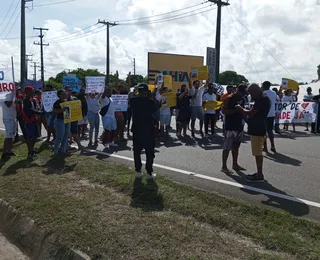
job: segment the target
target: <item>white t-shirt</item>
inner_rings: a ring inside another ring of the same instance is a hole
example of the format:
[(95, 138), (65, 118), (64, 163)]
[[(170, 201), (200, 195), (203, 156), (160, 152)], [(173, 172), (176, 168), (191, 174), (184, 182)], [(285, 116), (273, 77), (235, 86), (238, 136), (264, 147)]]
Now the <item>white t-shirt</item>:
[(113, 101), (111, 97), (110, 98), (106, 97), (105, 98), (101, 98), (101, 105), (102, 107), (107, 106), (111, 101), (111, 103), (105, 116), (113, 117), (114, 119), (115, 115), (115, 106)]
[(293, 96), (289, 96), (285, 95), (284, 97), (283, 95), (282, 102), (295, 102), (295, 97)]
[(87, 100), (88, 111), (90, 111), (94, 113), (98, 113), (100, 109), (99, 104), (99, 99), (98, 97), (92, 98), (88, 97)]
[(275, 105), (277, 102), (277, 95), (274, 91), (270, 90), (265, 90), (264, 92), (269, 98), (271, 102), (271, 104), (269, 112), (267, 117), (275, 117)]
[[(203, 101), (216, 101), (217, 98), (215, 94), (213, 93), (211, 96), (209, 93), (205, 93), (203, 96)], [(217, 112), (214, 110), (205, 110), (205, 114), (214, 114)]]
[[(192, 99), (191, 100), (190, 105), (193, 106), (202, 106), (203, 100), (204, 87), (199, 87), (198, 89), (196, 98)], [(193, 86), (190, 90), (190, 96), (194, 96), (196, 92), (196, 90)]]
[[(166, 107), (168, 108), (160, 108), (160, 115), (171, 115), (171, 112), (170, 107)], [(163, 101), (163, 98), (160, 93), (159, 90), (156, 92), (156, 98), (159, 102)]]
[(2, 104), (2, 110), (3, 114), (2, 118), (4, 119), (8, 119), (15, 120), (17, 115), (16, 111), (16, 107), (14, 103), (14, 100), (11, 106), (9, 107), (5, 104), (5, 100)]
[(312, 94), (308, 95), (310, 94), (305, 94), (307, 95), (304, 95), (303, 99), (307, 101), (312, 101), (314, 95)]

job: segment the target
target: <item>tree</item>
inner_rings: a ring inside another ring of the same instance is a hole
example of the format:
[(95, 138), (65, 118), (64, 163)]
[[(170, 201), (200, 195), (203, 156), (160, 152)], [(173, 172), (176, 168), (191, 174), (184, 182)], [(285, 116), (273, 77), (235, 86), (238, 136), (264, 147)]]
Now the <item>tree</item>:
[(319, 64), (317, 68), (319, 68), (317, 70), (318, 78), (320, 81), (320, 66)]
[(220, 72), (219, 78), (220, 84), (223, 85), (233, 84), (248, 83), (248, 80), (242, 75), (238, 74), (234, 71), (226, 71), (221, 73)]

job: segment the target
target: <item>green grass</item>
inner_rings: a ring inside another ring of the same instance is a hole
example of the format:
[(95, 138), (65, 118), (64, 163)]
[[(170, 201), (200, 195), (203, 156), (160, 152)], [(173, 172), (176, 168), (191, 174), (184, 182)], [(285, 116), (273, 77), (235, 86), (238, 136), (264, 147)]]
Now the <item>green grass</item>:
[(293, 216), (285, 212), (271, 210), (261, 206), (254, 206), (245, 202), (198, 190), (189, 186), (178, 184), (163, 176), (158, 176), (155, 182), (139, 182), (134, 179), (134, 172), (125, 166), (111, 163), (93, 156), (84, 156), (77, 153), (64, 159), (60, 158), (53, 159), (51, 151), (43, 148), (35, 161), (26, 159), (25, 145), (17, 144), (14, 149), (19, 156), (1, 164), (0, 187), (0, 197), (32, 218), (39, 224), (57, 234), (66, 245), (74, 247), (98, 259), (232, 259), (320, 259), (320, 225), (315, 222)]

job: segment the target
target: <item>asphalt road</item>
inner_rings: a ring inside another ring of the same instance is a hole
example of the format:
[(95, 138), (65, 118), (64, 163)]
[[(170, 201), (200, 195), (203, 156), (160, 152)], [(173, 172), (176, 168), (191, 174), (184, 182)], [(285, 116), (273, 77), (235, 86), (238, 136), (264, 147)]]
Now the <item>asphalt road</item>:
[(29, 258), (24, 255), (17, 247), (12, 244), (0, 233), (0, 260), (28, 260)]
[[(241, 173), (228, 176), (220, 171), (223, 139), (221, 129), (214, 138), (203, 139), (197, 134), (195, 140), (189, 138), (186, 143), (178, 140), (173, 131), (169, 139), (159, 142), (156, 149), (155, 172), (170, 176), (173, 180), (213, 192), (278, 209), (287, 211), (292, 214), (320, 220), (320, 135), (314, 135), (304, 131), (304, 127), (300, 126), (295, 134), (289, 131), (280, 136), (276, 136), (277, 154), (270, 153), (265, 154), (264, 171), (266, 182), (258, 184), (247, 183), (243, 178), (245, 174), (251, 174), (255, 172), (255, 162), (251, 152), (249, 139), (241, 145), (239, 159), (240, 165), (247, 169)], [(101, 145), (92, 149), (98, 151), (101, 157), (119, 161), (133, 167), (132, 159), (133, 155), (131, 140), (119, 144), (118, 148), (107, 150)], [(0, 129), (3, 127), (0, 111)], [(231, 169), (231, 155), (228, 162)], [(86, 145), (87, 141), (83, 139), (82, 143)], [(173, 119), (172, 126), (176, 125)]]

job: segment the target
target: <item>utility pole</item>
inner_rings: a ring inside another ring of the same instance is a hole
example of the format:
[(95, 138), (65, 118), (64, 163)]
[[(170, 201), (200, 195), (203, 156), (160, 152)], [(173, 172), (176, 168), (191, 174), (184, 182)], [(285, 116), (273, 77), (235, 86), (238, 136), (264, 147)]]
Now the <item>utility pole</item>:
[(133, 60), (133, 73), (134, 71), (133, 75), (136, 75), (136, 66), (135, 57)]
[(24, 80), (27, 76), (26, 67), (26, 42), (25, 23), (25, 13), (26, 3), (29, 2), (34, 1), (32, 0), (21, 0), (21, 26), (20, 45), (20, 83), (21, 87), (23, 86), (23, 82)]
[(28, 58), (34, 56), (32, 55), (26, 54), (26, 69), (25, 67), (26, 75), (26, 80), (28, 77), (28, 62), (33, 60), (31, 59), (33, 58), (30, 59)]
[(14, 65), (13, 56), (11, 56), (11, 60), (12, 72), (13, 81), (15, 84), (15, 78), (14, 69)]
[(219, 83), (220, 65), (220, 55), (221, 29), (221, 18), (222, 6), (227, 6), (231, 5), (227, 2), (223, 2), (222, 0), (209, 0), (209, 2), (215, 3), (217, 6), (217, 16), (216, 35), (216, 41), (215, 45), (216, 53), (216, 67), (215, 74), (216, 83)]
[(118, 25), (117, 23), (113, 22), (111, 22), (103, 20), (103, 21), (99, 19), (98, 22), (98, 23), (103, 24), (107, 26), (106, 35), (107, 40), (106, 49), (106, 83), (107, 87), (109, 83), (110, 65), (110, 42), (109, 31), (110, 27), (112, 27)]
[(43, 36), (43, 31), (47, 31), (50, 29), (42, 28), (34, 28), (34, 30), (39, 30), (40, 32), (39, 39), (40, 37), (40, 43), (38, 42), (34, 42), (35, 45), (40, 45), (40, 50), (41, 54), (40, 52), (41, 60), (41, 80), (44, 84), (44, 65), (43, 50), (43, 46), (49, 46), (49, 44), (44, 44), (43, 41), (44, 34)]
[(37, 76), (37, 71), (36, 73), (37, 69), (38, 68), (41, 66), (37, 65), (37, 62), (33, 62), (33, 65), (30, 66), (34, 69), (34, 74), (32, 74), (33, 76), (33, 80), (35, 80), (36, 82)]

